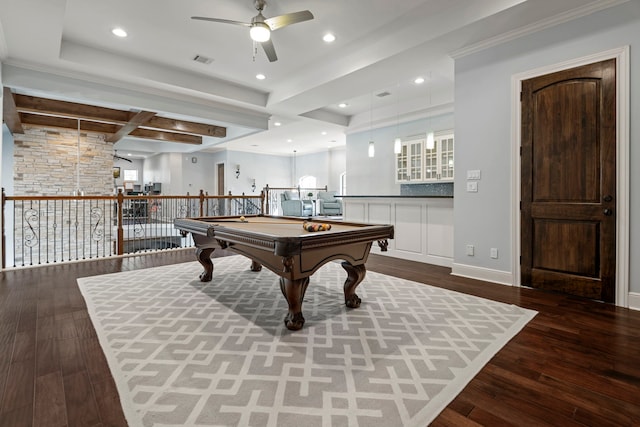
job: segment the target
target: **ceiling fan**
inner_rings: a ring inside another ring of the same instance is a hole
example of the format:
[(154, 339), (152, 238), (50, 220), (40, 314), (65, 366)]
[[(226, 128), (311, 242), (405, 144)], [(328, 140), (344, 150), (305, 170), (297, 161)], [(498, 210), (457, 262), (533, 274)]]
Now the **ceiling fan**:
[(258, 11), (257, 15), (251, 19), (251, 22), (245, 22), (216, 18), (193, 16), (192, 19), (197, 20), (226, 23), (249, 27), (252, 40), (261, 44), (270, 62), (278, 60), (273, 43), (269, 36), (271, 32), (289, 25), (310, 20), (314, 18), (313, 14), (307, 10), (285, 14), (269, 18), (265, 18), (262, 13), (266, 4), (265, 0), (254, 0), (255, 7)]

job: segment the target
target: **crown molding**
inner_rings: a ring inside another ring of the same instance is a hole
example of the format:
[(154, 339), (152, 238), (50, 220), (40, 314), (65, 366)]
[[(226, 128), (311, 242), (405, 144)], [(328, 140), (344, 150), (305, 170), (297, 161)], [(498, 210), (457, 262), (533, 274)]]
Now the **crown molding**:
[(449, 55), (455, 60), (487, 49), (548, 28), (562, 24), (584, 16), (622, 4), (626, 3), (630, 0), (597, 0), (588, 4), (571, 10), (501, 34), (471, 45), (450, 52)]

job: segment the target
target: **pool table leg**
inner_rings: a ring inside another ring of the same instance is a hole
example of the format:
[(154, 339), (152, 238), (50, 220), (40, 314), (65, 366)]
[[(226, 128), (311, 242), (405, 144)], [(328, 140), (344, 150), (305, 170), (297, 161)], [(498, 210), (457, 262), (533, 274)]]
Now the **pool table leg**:
[(211, 259), (211, 255), (215, 248), (198, 248), (196, 251), (196, 256), (201, 265), (204, 267), (204, 271), (199, 276), (201, 282), (208, 282), (212, 280), (213, 268), (214, 268), (213, 263)]
[(289, 330), (300, 330), (303, 326), (305, 321), (301, 309), (303, 298), (309, 283), (309, 276), (301, 279), (292, 280), (281, 277), (280, 280), (280, 286), (283, 294), (288, 303), (289, 307), (288, 313), (285, 317), (284, 322), (286, 326)]
[(262, 270), (262, 265), (258, 262), (254, 260), (251, 260), (251, 263), (250, 270), (254, 272), (258, 272)]
[(364, 264), (358, 265), (353, 265), (345, 261), (340, 263), (347, 273), (347, 278), (344, 284), (345, 305), (350, 308), (357, 308), (361, 305), (361, 300), (355, 292), (356, 288), (364, 278), (366, 274), (366, 269)]

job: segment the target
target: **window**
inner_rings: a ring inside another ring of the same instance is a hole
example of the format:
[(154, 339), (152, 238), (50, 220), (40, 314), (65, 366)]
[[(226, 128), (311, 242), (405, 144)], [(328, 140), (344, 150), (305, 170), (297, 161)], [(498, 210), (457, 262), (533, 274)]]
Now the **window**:
[(138, 181), (138, 171), (137, 169), (131, 170), (124, 169), (124, 181)]
[(299, 180), (299, 186), (302, 188), (316, 188), (317, 179), (313, 176), (302, 176)]

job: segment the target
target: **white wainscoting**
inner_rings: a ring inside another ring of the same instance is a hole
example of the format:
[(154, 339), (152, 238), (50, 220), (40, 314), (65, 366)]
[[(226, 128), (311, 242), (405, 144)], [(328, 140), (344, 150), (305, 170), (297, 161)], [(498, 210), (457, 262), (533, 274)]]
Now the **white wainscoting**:
[(453, 198), (407, 197), (344, 197), (343, 202), (345, 221), (361, 222), (379, 224), (389, 224), (394, 225), (395, 235), (394, 239), (390, 240), (387, 252), (381, 252), (377, 244), (371, 248), (374, 253), (447, 267), (452, 267), (453, 259)]

